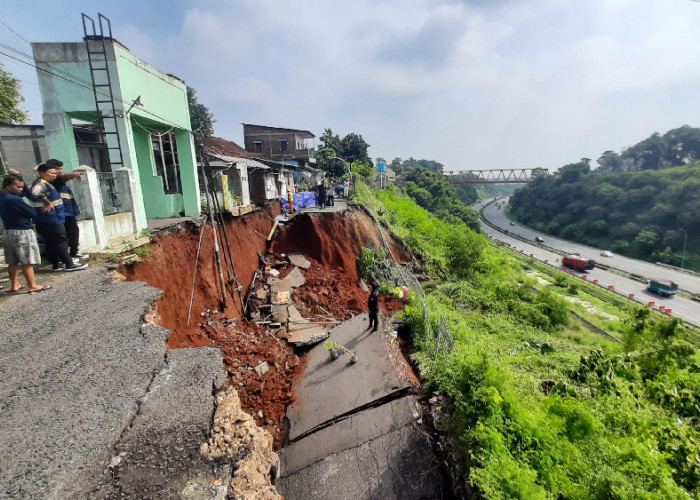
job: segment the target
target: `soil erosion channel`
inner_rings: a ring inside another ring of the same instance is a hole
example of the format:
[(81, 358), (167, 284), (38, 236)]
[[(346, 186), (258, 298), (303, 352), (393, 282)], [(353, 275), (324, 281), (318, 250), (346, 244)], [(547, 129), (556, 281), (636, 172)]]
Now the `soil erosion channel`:
[[(128, 280), (143, 281), (164, 291), (157, 303), (157, 323), (173, 331), (167, 344), (170, 349), (207, 346), (221, 348), (231, 385), (238, 390), (242, 408), (273, 436), (276, 449), (285, 440), (285, 408), (295, 400), (291, 385), (304, 373), (305, 359), (288, 341), (283, 317), (280, 322), (257, 312), (267, 306), (261, 298), (269, 289), (267, 282), (271, 276), (281, 281), (291, 273), (302, 273), (305, 283), (296, 289), (289, 300), (303, 318), (300, 322), (317, 323), (328, 327), (367, 310), (368, 291), (363, 290), (357, 269), (357, 258), (365, 245), (371, 244), (376, 248), (381, 247), (379, 231), (368, 216), (354, 210), (333, 214), (300, 214), (278, 229), (272, 242), (266, 241), (280, 208), (270, 208), (227, 220), (226, 229), (243, 297), (249, 304), (243, 305), (238, 294), (227, 291), (226, 306), (222, 305), (212, 238), (207, 225), (201, 242), (191, 318), (188, 324), (194, 269), (200, 238), (200, 227), (195, 224), (159, 235), (151, 245), (150, 255), (141, 262), (123, 265), (119, 270)], [(290, 254), (302, 254), (309, 262), (305, 270), (291, 264)], [(395, 257), (405, 261), (411, 257), (399, 246), (390, 241)], [(396, 304), (383, 302), (385, 311), (396, 310)]]

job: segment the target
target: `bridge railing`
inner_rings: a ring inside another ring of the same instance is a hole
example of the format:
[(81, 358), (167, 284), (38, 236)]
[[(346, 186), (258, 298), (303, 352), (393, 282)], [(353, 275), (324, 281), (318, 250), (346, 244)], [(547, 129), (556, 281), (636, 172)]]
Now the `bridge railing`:
[(481, 170), (455, 171), (443, 171), (449, 182), (453, 184), (519, 184), (528, 183), (537, 178), (549, 175), (548, 169), (540, 168), (533, 168), (531, 169), (503, 169)]

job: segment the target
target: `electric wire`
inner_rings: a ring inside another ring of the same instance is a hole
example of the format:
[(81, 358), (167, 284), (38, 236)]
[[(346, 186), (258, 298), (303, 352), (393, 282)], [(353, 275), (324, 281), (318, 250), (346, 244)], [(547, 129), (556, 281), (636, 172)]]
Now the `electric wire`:
[[(72, 85), (82, 88), (93, 93), (93, 84), (56, 67), (48, 62), (36, 60), (30, 55), (22, 51), (4, 43), (0, 42), (0, 47), (12, 52), (17, 55), (13, 55), (0, 50), (0, 54), (8, 58), (36, 69), (38, 71), (61, 79)], [(140, 112), (150, 115), (156, 118), (160, 121), (175, 128), (182, 129), (191, 133), (192, 130), (177, 124), (151, 111), (141, 108)], [(126, 106), (130, 106), (135, 101), (128, 101), (116, 96), (111, 92), (107, 93), (97, 89), (97, 93), (104, 97), (112, 99), (121, 103)]]

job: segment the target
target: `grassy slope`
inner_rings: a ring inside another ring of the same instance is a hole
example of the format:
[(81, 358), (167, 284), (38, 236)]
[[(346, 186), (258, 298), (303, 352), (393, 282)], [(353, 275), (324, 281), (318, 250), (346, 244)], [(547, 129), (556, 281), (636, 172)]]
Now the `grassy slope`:
[[(684, 414), (682, 420), (670, 402), (663, 407), (651, 399), (635, 362), (610, 370), (606, 364), (611, 357), (621, 356), (626, 348), (561, 317), (561, 308), (570, 308), (560, 294), (571, 290), (542, 284), (524, 272), (522, 262), (478, 235), (468, 236), (467, 241), (484, 248), (465, 272), (453, 272), (450, 240), (469, 230), (462, 225), (448, 225), (434, 218), (408, 200), (389, 191), (372, 192), (360, 186), (359, 199), (377, 211), (381, 204), (398, 217), (382, 216), (383, 221), (423, 258), (431, 275), (441, 277), (426, 299), (433, 331), (437, 329), (440, 316), (444, 316), (455, 338), (456, 349), (449, 355), (437, 355), (433, 338), (426, 334), (422, 306), (415, 304), (407, 308), (406, 320), (413, 324), (418, 350), (415, 354), (429, 386), (448, 396), (445, 414), (437, 423), (446, 431), (463, 480), (489, 498), (686, 498), (698, 493), (697, 481), (700, 464), (693, 439), (698, 439), (697, 419)], [(631, 327), (620, 320), (612, 320), (586, 311), (588, 320), (620, 337)], [(575, 296), (623, 319), (630, 314), (607, 304), (600, 298), (580, 290)], [(698, 375), (674, 366), (664, 376), (678, 387), (680, 381), (698, 386)], [(581, 367), (581, 359), (594, 359), (599, 352), (605, 355), (583, 380), (575, 380), (570, 373)], [(546, 395), (542, 388), (542, 381), (557, 382), (556, 391)], [(688, 455), (699, 463), (678, 465)], [(533, 293), (533, 287), (548, 291)], [(561, 322), (549, 321), (560, 316)]]

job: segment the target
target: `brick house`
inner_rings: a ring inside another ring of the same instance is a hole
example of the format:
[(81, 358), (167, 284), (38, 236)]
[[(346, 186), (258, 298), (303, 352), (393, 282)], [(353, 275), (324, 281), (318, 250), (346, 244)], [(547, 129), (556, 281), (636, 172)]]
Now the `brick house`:
[(249, 124), (244, 124), (244, 146), (246, 151), (258, 157), (304, 167), (315, 166), (315, 160), (313, 155), (315, 135), (307, 130), (292, 129)]

